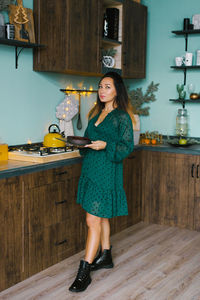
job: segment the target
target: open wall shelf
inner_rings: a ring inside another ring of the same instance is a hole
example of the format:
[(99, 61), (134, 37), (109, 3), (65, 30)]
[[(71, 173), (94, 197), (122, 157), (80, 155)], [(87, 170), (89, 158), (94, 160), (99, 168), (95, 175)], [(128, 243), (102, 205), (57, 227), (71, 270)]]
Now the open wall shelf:
[[(196, 30), (183, 30), (173, 31), (171, 32), (177, 35), (184, 35), (185, 37), (185, 51), (187, 51), (188, 47), (188, 35), (193, 34), (200, 34), (200, 29)], [(200, 65), (196, 65), (188, 66), (183, 65), (181, 66), (171, 66), (171, 68), (178, 70), (182, 70), (184, 73), (184, 85), (186, 85), (186, 80), (187, 70), (191, 70), (200, 69)], [(182, 104), (182, 107), (185, 108), (185, 104), (194, 103), (200, 103), (200, 99), (169, 99), (169, 101), (171, 101)]]
[(187, 70), (190, 69), (200, 69), (200, 65), (194, 65), (192, 66), (171, 66), (171, 68), (179, 70), (183, 70), (184, 72), (184, 85), (186, 85), (186, 80)]
[[(20, 54), (24, 48), (33, 48), (46, 47), (43, 45), (39, 45), (41, 44), (27, 42), (9, 39), (0, 38), (0, 44), (6, 45), (9, 46), (14, 46), (15, 48), (15, 64), (16, 70), (18, 67), (18, 59)], [(17, 49), (20, 48), (20, 50)]]
[(171, 32), (177, 35), (193, 34), (200, 34), (200, 30), (198, 29), (196, 30), (183, 30), (173, 31)]
[(182, 104), (183, 108), (185, 108), (185, 104), (188, 103), (186, 104), (193, 103), (200, 103), (200, 99), (194, 99), (196, 100), (190, 99), (182, 99), (184, 100), (180, 99), (169, 99), (169, 101), (177, 102), (178, 103)]
[(173, 31), (171, 32), (177, 35), (184, 35), (185, 37), (185, 51), (187, 51), (188, 47), (188, 35), (195, 34), (200, 34), (200, 30), (199, 29), (197, 30), (183, 30)]

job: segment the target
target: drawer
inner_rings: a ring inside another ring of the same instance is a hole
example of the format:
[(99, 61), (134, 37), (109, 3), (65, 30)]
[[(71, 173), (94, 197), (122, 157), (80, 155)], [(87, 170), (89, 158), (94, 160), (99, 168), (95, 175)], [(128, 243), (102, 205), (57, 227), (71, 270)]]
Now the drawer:
[(87, 233), (86, 225), (84, 220), (79, 218), (75, 218), (71, 221), (68, 221), (53, 225), (33, 233), (26, 236), (29, 240), (29, 276), (30, 276), (70, 256), (78, 252), (84, 248), (86, 239), (86, 231)]
[(26, 189), (30, 189), (50, 184), (54, 182), (63, 181), (72, 177), (72, 166), (64, 166), (64, 167), (47, 170), (29, 174), (23, 176), (23, 179), (25, 183)]
[(72, 219), (76, 216), (84, 214), (84, 210), (76, 202), (77, 191), (78, 185), (78, 178), (72, 178), (72, 179), (61, 182), (54, 183), (40, 187), (36, 187), (26, 191), (25, 196), (25, 232), (30, 233), (60, 222), (70, 219)]

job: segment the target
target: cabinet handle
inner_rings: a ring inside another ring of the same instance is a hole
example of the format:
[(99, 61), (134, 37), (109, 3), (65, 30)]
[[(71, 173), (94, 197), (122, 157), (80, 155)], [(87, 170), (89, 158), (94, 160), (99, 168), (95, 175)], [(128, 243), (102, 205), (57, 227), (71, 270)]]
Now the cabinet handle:
[(56, 176), (65, 175), (63, 174), (68, 174), (68, 172), (67, 171), (63, 171), (63, 172), (56, 173)]
[(197, 165), (197, 168), (196, 177), (199, 178), (199, 165)]
[(135, 159), (135, 156), (131, 156), (129, 157), (127, 158), (129, 159)]
[(66, 239), (60, 242), (56, 242), (55, 245), (56, 246), (58, 246), (62, 244), (67, 243), (67, 240)]
[(67, 203), (67, 201), (65, 200), (59, 202), (55, 202), (55, 206), (56, 205)]
[(191, 175), (194, 179), (194, 169), (195, 165), (193, 163), (192, 166), (191, 171)]

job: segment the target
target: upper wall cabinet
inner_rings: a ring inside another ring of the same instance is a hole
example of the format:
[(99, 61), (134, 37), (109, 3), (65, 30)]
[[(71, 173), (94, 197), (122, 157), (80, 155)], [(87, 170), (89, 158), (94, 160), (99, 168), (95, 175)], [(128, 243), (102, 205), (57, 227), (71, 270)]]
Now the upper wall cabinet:
[(123, 32), (122, 55), (122, 72), (124, 77), (131, 78), (145, 78), (146, 72), (146, 50), (147, 28), (147, 7), (133, 1), (126, 0), (124, 1), (123, 18)]
[(48, 71), (64, 73), (77, 73), (81, 74), (92, 73), (100, 73), (100, 56), (99, 52), (100, 48), (99, 42), (100, 28), (100, 17), (99, 13), (101, 0), (92, 1), (88, 0), (44, 0), (34, 0), (34, 11), (36, 27), (36, 38), (44, 42), (47, 47), (41, 51), (35, 51), (34, 58), (34, 71)]
[[(115, 68), (122, 71), (122, 76), (128, 78), (145, 78), (146, 46), (146, 22), (147, 12), (146, 7), (131, 0), (58, 0), (60, 1), (52, 0), (34, 0), (34, 15), (36, 27), (35, 29), (37, 42), (46, 45), (46, 49), (39, 49), (34, 51), (34, 71), (47, 71), (90, 76), (100, 76), (105, 72), (114, 69), (108, 68), (106, 69), (102, 67), (102, 50), (106, 50), (113, 48), (117, 50), (115, 57)], [(115, 7), (119, 9), (119, 29), (118, 40), (103, 38), (103, 22), (105, 11), (107, 7)]]

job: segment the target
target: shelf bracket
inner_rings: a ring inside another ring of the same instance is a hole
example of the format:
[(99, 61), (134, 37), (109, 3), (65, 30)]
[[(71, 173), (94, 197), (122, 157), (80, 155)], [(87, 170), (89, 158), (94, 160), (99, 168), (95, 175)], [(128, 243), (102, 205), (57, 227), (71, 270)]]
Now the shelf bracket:
[(184, 69), (184, 85), (186, 85), (186, 75), (187, 71), (185, 67)]
[(17, 70), (18, 66), (18, 59), (21, 52), (23, 51), (24, 47), (20, 47), (22, 48), (18, 51), (18, 46), (15, 46), (15, 67)]
[(186, 32), (185, 37), (185, 51), (187, 51), (188, 47), (188, 34)]

